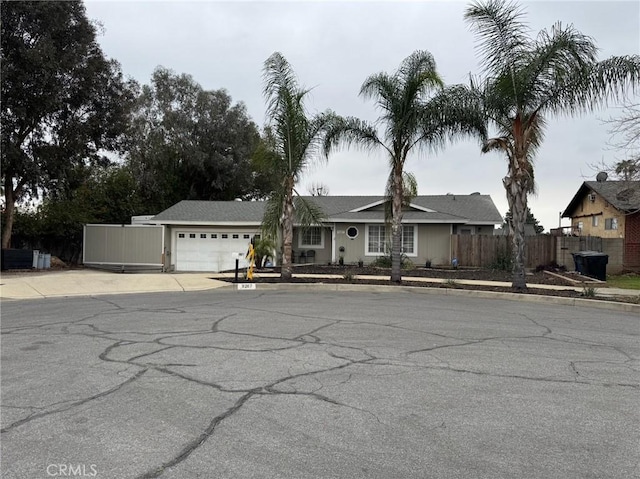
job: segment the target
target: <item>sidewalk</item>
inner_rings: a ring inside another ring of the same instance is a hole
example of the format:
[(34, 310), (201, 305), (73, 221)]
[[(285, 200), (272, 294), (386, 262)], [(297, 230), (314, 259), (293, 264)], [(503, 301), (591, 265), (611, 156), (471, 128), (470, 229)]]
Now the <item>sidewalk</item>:
[[(598, 296), (613, 297), (617, 296), (632, 297), (636, 296), (640, 298), (640, 290), (629, 290), (616, 288), (600, 287), (596, 285), (595, 288)], [(500, 287), (511, 287), (511, 283), (509, 282), (474, 280), (455, 280), (455, 283), (463, 285), (474, 285)], [(573, 290), (579, 292), (583, 291), (583, 286), (566, 286), (543, 284), (527, 283), (527, 286), (532, 289), (559, 290)], [(403, 278), (404, 282), (446, 283), (446, 279), (436, 278), (404, 276)], [(343, 275), (319, 274), (295, 274), (291, 275), (295, 278), (341, 279)], [(361, 279), (378, 280), (382, 281), (389, 280), (389, 276), (361, 275), (354, 275), (354, 279)], [(233, 278), (233, 273), (212, 273), (209, 277), (218, 279), (227, 278)], [(262, 277), (266, 278), (271, 277), (279, 277), (279, 273), (260, 273), (255, 275), (256, 278)]]
[(212, 275), (205, 273), (185, 273), (177, 274), (155, 273), (139, 273), (131, 274), (84, 269), (82, 270), (12, 273), (3, 273), (0, 277), (0, 299), (28, 299), (71, 296), (129, 293), (195, 291), (213, 289), (228, 285), (228, 283), (211, 279)]
[[(4, 273), (0, 277), (0, 299), (31, 299), (40, 298), (125, 293), (196, 291), (214, 289), (230, 285), (221, 279), (234, 277), (234, 273), (119, 273), (86, 269), (82, 270)], [(611, 297), (617, 296), (640, 297), (640, 290), (627, 290), (603, 287), (596, 287), (597, 295)], [(511, 283), (504, 282), (469, 280), (455, 280), (459, 284), (510, 287)], [(529, 288), (553, 290), (565, 290), (570, 289), (580, 292), (584, 289), (578, 286), (562, 286), (539, 284), (528, 284)], [(404, 277), (405, 281), (441, 283), (446, 281), (442, 279), (419, 277)], [(340, 279), (342, 275), (328, 275), (294, 274), (293, 277), (308, 277), (332, 279)], [(354, 279), (388, 280), (389, 276), (363, 276), (355, 275)], [(255, 277), (279, 277), (277, 273), (260, 273)]]

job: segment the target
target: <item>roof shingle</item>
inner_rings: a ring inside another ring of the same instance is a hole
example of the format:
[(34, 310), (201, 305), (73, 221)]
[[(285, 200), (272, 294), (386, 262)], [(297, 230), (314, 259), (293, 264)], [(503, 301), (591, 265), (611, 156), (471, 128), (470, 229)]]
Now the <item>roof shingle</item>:
[[(502, 217), (489, 195), (472, 194), (474, 195), (447, 195), (417, 196), (411, 201), (415, 205), (433, 210), (433, 212), (410, 210), (405, 212), (404, 217), (406, 221), (419, 221), (453, 223), (480, 222), (497, 224), (502, 222)], [(222, 222), (261, 223), (266, 203), (262, 201), (202, 201), (184, 200), (153, 217), (152, 221), (160, 223), (218, 223)], [(384, 213), (379, 210), (365, 210), (357, 213), (352, 210), (384, 200), (383, 196), (320, 196), (304, 198), (313, 201), (323, 210), (330, 221), (378, 221), (384, 219)]]

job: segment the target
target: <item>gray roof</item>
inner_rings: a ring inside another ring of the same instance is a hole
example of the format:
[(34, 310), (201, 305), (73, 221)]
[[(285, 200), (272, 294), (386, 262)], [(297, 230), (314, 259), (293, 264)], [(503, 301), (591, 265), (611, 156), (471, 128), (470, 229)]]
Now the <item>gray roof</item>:
[(160, 223), (183, 222), (214, 223), (237, 222), (260, 223), (263, 217), (265, 203), (261, 201), (205, 201), (183, 200), (153, 217), (151, 221)]
[(630, 212), (640, 210), (640, 181), (610, 181), (608, 180), (603, 182), (591, 181), (584, 182), (572, 199), (562, 215), (564, 217), (570, 217), (582, 200), (584, 196), (593, 192), (599, 195), (606, 201), (617, 209), (623, 212)]
[[(419, 207), (434, 211), (430, 212), (411, 209), (404, 213), (404, 222), (463, 223), (488, 223), (495, 224), (502, 223), (503, 219), (489, 195), (471, 194), (473, 195), (440, 195), (415, 197), (411, 203)], [(260, 223), (264, 213), (265, 201), (200, 201), (184, 200), (155, 216), (151, 221), (165, 224), (188, 223), (206, 224), (233, 223)], [(384, 196), (321, 196), (304, 198), (313, 201), (325, 212), (329, 222), (354, 221), (384, 221), (384, 212), (379, 209), (369, 209), (357, 212), (353, 210), (384, 201)]]

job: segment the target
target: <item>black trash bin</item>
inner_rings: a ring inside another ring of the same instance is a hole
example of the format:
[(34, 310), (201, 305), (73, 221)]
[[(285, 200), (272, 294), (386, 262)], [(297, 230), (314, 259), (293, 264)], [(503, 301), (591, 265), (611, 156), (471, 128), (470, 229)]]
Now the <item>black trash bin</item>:
[(602, 281), (606, 281), (606, 266), (608, 263), (608, 255), (597, 251), (581, 251), (576, 253), (572, 253), (576, 267), (576, 271), (582, 274)]

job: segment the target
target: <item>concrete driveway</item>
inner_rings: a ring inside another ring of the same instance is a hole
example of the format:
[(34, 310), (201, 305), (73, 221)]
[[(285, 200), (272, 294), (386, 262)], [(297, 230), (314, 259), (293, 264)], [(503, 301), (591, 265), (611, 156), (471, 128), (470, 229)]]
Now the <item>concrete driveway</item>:
[(2, 477), (195, 478), (621, 478), (640, 477), (640, 319), (636, 314), (540, 304), (414, 293), (219, 291), (124, 295), (2, 303)]

